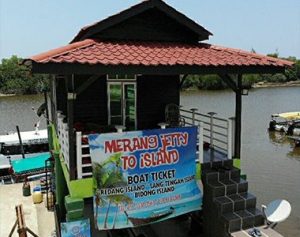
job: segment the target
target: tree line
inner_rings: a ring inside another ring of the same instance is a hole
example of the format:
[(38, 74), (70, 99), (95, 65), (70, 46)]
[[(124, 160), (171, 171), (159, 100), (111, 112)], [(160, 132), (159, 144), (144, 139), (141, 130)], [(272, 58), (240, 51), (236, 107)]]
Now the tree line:
[[(32, 75), (28, 67), (22, 64), (22, 58), (13, 55), (11, 58), (3, 59), (0, 64), (0, 93), (5, 94), (34, 94), (42, 92), (44, 90), (48, 90), (49, 86), (49, 75), (37, 74)], [(243, 81), (244, 85), (249, 87), (258, 82), (273, 82), (282, 83), (292, 81), (300, 80), (300, 60), (294, 57), (283, 58), (295, 63), (293, 67), (286, 70), (285, 74), (276, 74), (272, 75), (268, 74), (255, 74), (243, 75)], [(227, 86), (218, 75), (188, 75), (183, 84), (182, 88), (187, 89), (187, 88), (210, 89), (225, 89)], [(278, 53), (268, 54), (268, 56), (279, 58)]]
[(44, 90), (48, 90), (49, 79), (49, 75), (37, 74), (32, 75), (29, 68), (22, 64), (22, 59), (16, 56), (12, 56), (11, 58), (6, 59), (2, 59), (0, 66), (0, 93), (5, 94), (34, 94), (42, 92)]
[[(285, 73), (269, 74), (243, 74), (243, 85), (250, 88), (254, 84), (260, 82), (264, 82), (283, 83), (291, 81), (300, 81), (300, 60), (295, 57), (290, 57), (286, 58), (280, 58), (291, 61), (295, 63), (292, 68), (286, 69)], [(224, 89), (228, 88), (227, 84), (217, 75), (188, 75), (183, 84), (182, 88), (184, 89), (193, 88), (213, 90)], [(277, 53), (269, 54), (267, 56), (279, 58), (278, 52)]]

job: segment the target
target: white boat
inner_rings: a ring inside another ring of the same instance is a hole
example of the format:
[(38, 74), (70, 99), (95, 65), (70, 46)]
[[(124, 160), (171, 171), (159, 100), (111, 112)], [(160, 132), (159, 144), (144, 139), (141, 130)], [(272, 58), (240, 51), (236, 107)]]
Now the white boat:
[(284, 112), (286, 113), (272, 114), (271, 116), (271, 120), (269, 124), (269, 131), (277, 131), (286, 133), (287, 135), (294, 136), (300, 136), (300, 112)]
[[(4, 135), (0, 135), (0, 183), (3, 182), (4, 177), (8, 178), (9, 174), (11, 168), (14, 161), (19, 160), (23, 158), (19, 139), (17, 131), (16, 133), (12, 133)], [(30, 131), (20, 132), (20, 136), (22, 141), (23, 149), (25, 158), (30, 158), (44, 153), (48, 153), (49, 149), (48, 144), (48, 134), (46, 129), (41, 130)]]
[[(48, 142), (47, 128), (42, 130), (28, 131), (24, 132), (20, 132), (21, 138), (23, 145), (43, 144), (47, 144)], [(18, 133), (16, 132), (14, 133), (12, 133), (4, 135), (0, 135), (0, 142), (1, 146), (3, 144), (9, 146), (16, 145), (20, 144), (19, 143)]]

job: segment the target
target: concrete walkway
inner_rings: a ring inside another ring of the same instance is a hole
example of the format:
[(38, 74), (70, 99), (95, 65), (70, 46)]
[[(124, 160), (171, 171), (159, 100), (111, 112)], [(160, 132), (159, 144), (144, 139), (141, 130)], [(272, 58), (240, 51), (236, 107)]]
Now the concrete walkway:
[[(51, 232), (55, 229), (54, 216), (53, 212), (49, 212), (45, 206), (44, 202), (37, 204), (33, 204), (32, 196), (27, 197), (23, 197), (22, 192), (22, 182), (17, 184), (5, 185), (0, 185), (0, 237), (8, 236), (16, 220), (16, 215), (15, 206), (21, 204), (23, 205), (24, 214), (25, 222), (26, 226), (32, 230), (36, 234), (40, 237), (51, 237)], [(13, 236), (18, 236), (17, 231), (15, 231)], [(31, 183), (31, 191), (34, 185), (35, 184)]]

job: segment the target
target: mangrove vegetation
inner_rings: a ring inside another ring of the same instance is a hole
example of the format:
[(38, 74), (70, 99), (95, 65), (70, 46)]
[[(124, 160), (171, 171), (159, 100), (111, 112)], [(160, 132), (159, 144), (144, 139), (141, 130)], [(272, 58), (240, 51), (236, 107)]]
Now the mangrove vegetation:
[[(243, 85), (250, 88), (255, 84), (261, 82), (281, 83), (285, 83), (293, 81), (300, 81), (300, 59), (296, 59), (296, 57), (290, 57), (286, 58), (281, 58), (287, 60), (294, 62), (294, 66), (286, 70), (284, 74), (283, 73), (273, 74), (251, 74), (247, 75), (247, 74), (243, 75)], [(228, 87), (225, 82), (217, 75), (188, 75), (184, 82), (182, 86), (183, 89), (188, 89), (192, 88), (197, 89), (201, 89), (216, 90), (229, 88)], [(279, 58), (278, 52), (273, 54), (268, 54), (268, 56)]]
[(0, 94), (36, 94), (48, 89), (49, 75), (36, 74), (32, 75), (29, 68), (22, 64), (22, 59), (16, 56), (12, 56), (11, 58), (7, 59), (2, 59), (0, 66)]
[[(31, 74), (30, 69), (22, 63), (22, 58), (13, 55), (11, 58), (3, 59), (0, 64), (0, 94), (36, 94), (48, 89), (49, 75), (35, 74)], [(292, 81), (300, 81), (300, 60), (295, 57), (283, 58), (295, 63), (293, 67), (286, 70), (285, 74), (276, 74), (272, 75), (268, 74), (259, 74), (243, 75), (243, 81), (244, 85), (250, 87), (254, 84), (259, 82), (263, 82), (286, 83)], [(218, 75), (188, 75), (184, 81), (182, 88), (187, 89), (191, 88), (198, 89), (226, 89), (227, 86)], [(278, 53), (268, 54), (268, 56), (279, 58)]]

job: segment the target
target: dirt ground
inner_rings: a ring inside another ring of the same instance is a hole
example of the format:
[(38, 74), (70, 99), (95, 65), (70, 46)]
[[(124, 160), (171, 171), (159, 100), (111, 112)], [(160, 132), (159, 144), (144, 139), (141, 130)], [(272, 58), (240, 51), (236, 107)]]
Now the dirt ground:
[[(16, 220), (16, 215), (15, 206), (21, 204), (23, 205), (24, 214), (25, 222), (26, 226), (32, 230), (36, 234), (40, 237), (50, 237), (52, 232), (55, 230), (54, 216), (53, 212), (49, 212), (45, 206), (44, 202), (37, 204), (33, 203), (32, 195), (25, 198), (22, 193), (22, 183), (17, 184), (5, 185), (0, 185), (0, 237), (8, 236)], [(31, 183), (31, 193), (34, 186), (34, 183)], [(16, 229), (13, 236), (18, 236)]]

